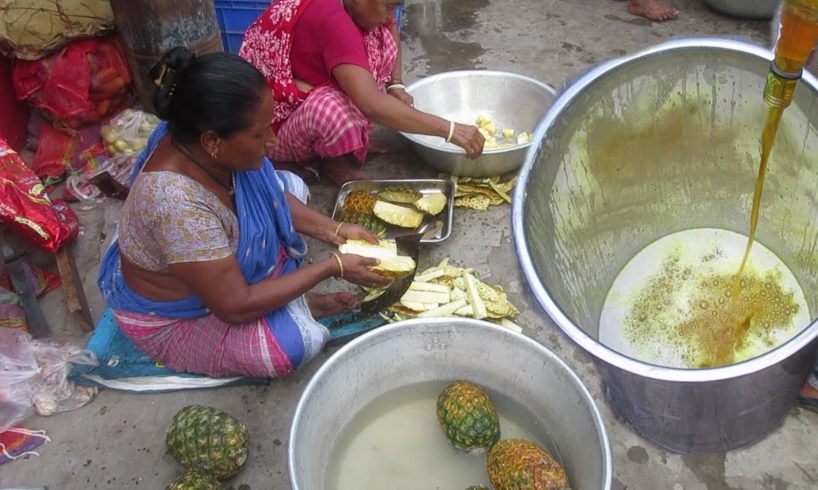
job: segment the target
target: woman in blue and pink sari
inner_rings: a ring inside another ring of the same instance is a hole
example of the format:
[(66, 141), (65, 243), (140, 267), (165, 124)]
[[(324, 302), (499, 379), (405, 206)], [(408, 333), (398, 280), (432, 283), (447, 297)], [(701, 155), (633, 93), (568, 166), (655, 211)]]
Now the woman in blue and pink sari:
[(377, 260), (336, 253), (308, 265), (299, 264), (308, 251), (301, 233), (335, 245), (351, 237), (376, 242), (377, 238), (360, 226), (338, 223), (306, 206), (307, 190), (302, 180), (288, 172), (277, 172), (265, 155), (266, 148), (276, 141), (270, 130), (275, 105), (262, 74), (242, 58), (225, 52), (196, 56), (184, 48), (176, 48), (167, 53), (151, 73), (159, 87), (153, 99), (158, 113), (164, 121), (152, 136), (135, 169), (131, 190), (122, 211), (118, 235), (104, 258), (98, 282), (107, 304), (111, 307), (120, 328), (141, 350), (173, 370), (222, 377), (241, 375), (275, 377), (287, 375), (316, 355), (328, 338), (328, 330), (314, 319), (348, 310), (358, 305), (351, 293), (315, 294), (309, 290), (328, 277), (340, 277), (357, 284), (372, 286), (390, 282), (369, 269)]

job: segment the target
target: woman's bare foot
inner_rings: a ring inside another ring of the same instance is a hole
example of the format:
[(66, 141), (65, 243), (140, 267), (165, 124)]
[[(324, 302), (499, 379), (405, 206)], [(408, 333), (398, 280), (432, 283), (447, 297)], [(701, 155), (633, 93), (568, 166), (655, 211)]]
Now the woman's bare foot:
[(321, 162), (321, 171), (332, 181), (339, 186), (351, 180), (369, 180), (370, 176), (363, 170), (360, 165), (354, 157), (350, 155), (344, 155), (340, 157), (326, 159)]
[(306, 182), (318, 182), (320, 179), (319, 173), (315, 162), (275, 162), (274, 167), (278, 170), (290, 171), (302, 178)]
[(359, 301), (352, 293), (346, 292), (339, 292), (337, 293), (322, 294), (316, 293), (307, 293), (306, 298), (312, 316), (317, 319), (343, 312), (351, 310), (359, 305)]
[(818, 391), (809, 384), (805, 383), (800, 390), (800, 395), (805, 398), (811, 399), (818, 400)]
[(377, 154), (384, 154), (389, 153), (390, 149), (391, 149), (389, 144), (383, 141), (370, 140), (368, 147), (368, 153)]
[(629, 0), (628, 6), (628, 10), (631, 14), (644, 17), (654, 21), (660, 22), (672, 19), (679, 15), (679, 10), (669, 7), (658, 0)]

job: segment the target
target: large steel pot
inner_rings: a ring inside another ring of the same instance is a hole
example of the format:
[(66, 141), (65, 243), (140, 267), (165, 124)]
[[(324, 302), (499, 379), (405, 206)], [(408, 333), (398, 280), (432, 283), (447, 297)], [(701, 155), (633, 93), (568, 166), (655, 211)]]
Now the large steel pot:
[[(680, 452), (718, 452), (753, 443), (780, 426), (814, 362), (818, 324), (814, 322), (789, 342), (759, 357), (740, 363), (712, 369), (673, 369), (645, 363), (619, 354), (598, 342), (599, 315), (608, 290), (619, 271), (639, 250), (664, 235), (691, 228), (716, 227), (747, 234), (761, 134), (767, 111), (761, 95), (772, 54), (765, 49), (734, 40), (698, 38), (671, 41), (631, 56), (605, 63), (581, 77), (559, 97), (536, 130), (538, 145), (529, 149), (513, 202), (513, 234), (523, 272), (536, 298), (557, 326), (595, 358), (612, 409), (642, 436), (663, 447)], [(814, 251), (818, 229), (818, 102), (815, 78), (806, 74), (783, 118), (768, 170), (757, 238), (789, 266), (803, 288), (813, 320), (818, 309), (818, 261)], [(622, 154), (623, 142), (638, 136), (648, 143), (632, 153)]]
[(592, 398), (580, 380), (561, 359), (538, 343), (525, 336), (482, 321), (453, 318), (407, 320), (377, 329), (356, 339), (339, 350), (324, 364), (310, 381), (298, 404), (291, 428), (289, 447), (289, 470), (293, 490), (310, 490), (328, 488), (326, 480), (331, 458), (343, 430), (363, 408), (382, 395), (401, 387), (429, 381), (450, 381), (456, 378), (470, 379), (521, 404), (550, 435), (564, 463), (574, 490), (610, 490), (612, 475), (610, 448), (605, 428)]

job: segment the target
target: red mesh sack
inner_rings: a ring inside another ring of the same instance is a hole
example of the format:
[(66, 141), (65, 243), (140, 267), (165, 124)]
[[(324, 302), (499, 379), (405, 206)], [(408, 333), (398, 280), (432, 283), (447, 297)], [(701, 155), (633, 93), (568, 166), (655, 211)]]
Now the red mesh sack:
[(77, 128), (85, 124), (97, 122), (117, 111), (125, 103), (132, 79), (123, 53), (117, 39), (109, 37), (74, 41), (55, 54), (36, 61), (16, 61), (13, 71), (14, 88), (18, 99), (28, 100), (30, 104), (43, 110), (46, 116), (71, 128)]
[(64, 131), (58, 130), (49, 123), (41, 125), (36, 151), (32, 163), (32, 168), (35, 174), (48, 186), (60, 180), (64, 173), (69, 170), (81, 171), (85, 163), (85, 153), (91, 153), (101, 154), (105, 152), (101, 143), (100, 124), (93, 124), (78, 130), (68, 129)]
[(0, 221), (7, 224), (10, 228), (47, 252), (54, 253), (77, 236), (79, 229), (78, 219), (72, 210), (62, 201), (51, 201), (45, 192), (42, 182), (25, 164), (16, 152), (4, 141), (0, 138)]

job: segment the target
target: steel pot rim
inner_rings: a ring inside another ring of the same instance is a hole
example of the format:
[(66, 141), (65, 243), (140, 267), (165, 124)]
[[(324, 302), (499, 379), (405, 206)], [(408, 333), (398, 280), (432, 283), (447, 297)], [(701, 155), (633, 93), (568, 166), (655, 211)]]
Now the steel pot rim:
[[(295, 480), (296, 471), (294, 459), (296, 435), (296, 428), (300, 425), (307, 403), (317, 388), (318, 380), (322, 378), (352, 351), (369, 342), (371, 338), (390, 335), (394, 330), (403, 330), (416, 325), (444, 326), (452, 323), (452, 318), (423, 318), (405, 320), (383, 326), (354, 339), (335, 352), (318, 370), (311, 378), (299, 399), (293, 419), (290, 426), (288, 448), (288, 468), (290, 475), (290, 481), (294, 488), (299, 489)], [(596, 403), (585, 385), (579, 377), (561, 358), (541, 344), (528, 336), (490, 324), (484, 321), (466, 318), (457, 318), (457, 322), (476, 329), (496, 329), (528, 345), (546, 357), (566, 373), (571, 381), (578, 389), (580, 396), (589, 408), (602, 449), (603, 467), (603, 481), (607, 483), (602, 490), (610, 490), (612, 478), (612, 454), (607, 431)]]
[[(593, 68), (582, 75), (559, 95), (535, 129), (532, 142), (520, 171), (512, 200), (512, 233), (518, 258), (527, 283), (539, 304), (558, 327), (575, 342), (595, 358), (620, 369), (652, 379), (676, 382), (708, 382), (735, 378), (751, 374), (780, 363), (805, 347), (818, 335), (818, 321), (814, 320), (797, 335), (785, 343), (757, 357), (730, 365), (706, 369), (673, 368), (643, 362), (627, 356), (607, 347), (573, 323), (551, 297), (547, 289), (536, 274), (532, 257), (528, 250), (528, 237), (524, 226), (526, 189), (532, 168), (545, 135), (566, 108), (595, 81), (604, 75), (628, 64), (654, 55), (693, 48), (712, 48), (752, 55), (771, 61), (774, 53), (763, 47), (740, 40), (710, 37), (685, 37), (664, 42), (630, 55), (608, 61)], [(818, 82), (810, 73), (804, 72), (802, 80), (815, 92)]]
[[(556, 98), (558, 93), (554, 88), (547, 84), (536, 79), (527, 76), (505, 71), (495, 70), (454, 70), (452, 71), (431, 75), (420, 79), (413, 82), (406, 87), (406, 91), (411, 94), (412, 91), (435, 82), (452, 78), (458, 78), (464, 75), (487, 75), (487, 76), (525, 81), (537, 86), (549, 93)], [(399, 133), (412, 143), (428, 149), (456, 155), (461, 155), (465, 156), (465, 150), (458, 147), (453, 148), (446, 146), (440, 146), (430, 145), (421, 140), (416, 134), (412, 133), (401, 132)], [(534, 139), (533, 138), (529, 142), (521, 145), (516, 145), (510, 148), (503, 148), (484, 150), (482, 155), (487, 155), (512, 152), (515, 151), (525, 151), (533, 145)]]

